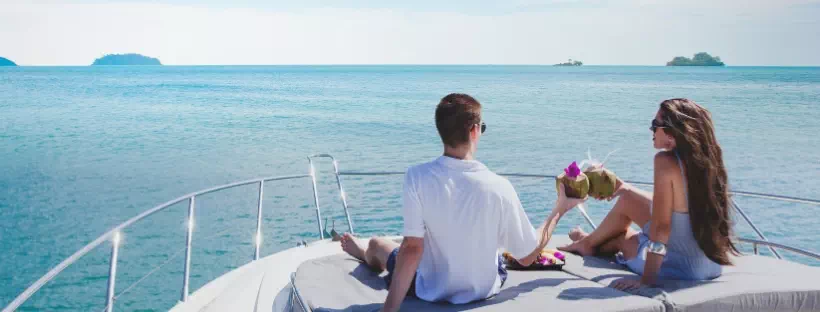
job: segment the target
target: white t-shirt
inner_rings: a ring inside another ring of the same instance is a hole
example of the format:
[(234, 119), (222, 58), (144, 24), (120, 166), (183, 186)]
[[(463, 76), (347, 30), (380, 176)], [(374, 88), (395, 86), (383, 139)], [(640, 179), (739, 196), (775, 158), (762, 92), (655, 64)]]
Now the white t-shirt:
[(477, 160), (468, 161), (442, 156), (433, 161), (412, 167), (406, 172), (403, 193), (404, 236), (424, 238), (424, 251), (417, 271), (416, 294), (419, 298), (429, 301), (447, 301), (457, 304), (488, 298), (500, 292), (501, 282), (498, 272), (498, 249), (505, 249), (518, 259), (525, 257), (533, 251), (537, 245), (535, 230), (529, 220), (511, 183), (506, 179), (495, 174)]

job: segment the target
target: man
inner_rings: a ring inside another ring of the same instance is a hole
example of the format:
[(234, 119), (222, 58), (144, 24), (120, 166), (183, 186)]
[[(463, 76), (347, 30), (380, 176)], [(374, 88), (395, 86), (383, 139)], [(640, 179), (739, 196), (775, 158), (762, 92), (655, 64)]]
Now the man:
[(491, 171), (474, 157), (479, 140), (486, 128), (482, 119), (480, 102), (465, 94), (451, 94), (444, 97), (437, 106), (435, 114), (436, 127), (444, 145), (444, 155), (431, 162), (412, 167), (406, 172), (403, 193), (404, 238), (401, 245), (383, 238), (372, 238), (366, 246), (361, 245), (349, 234), (344, 234), (341, 243), (343, 250), (379, 271), (387, 269), (388, 295), (382, 311), (397, 311), (408, 293), (426, 301), (444, 301), (459, 304), (485, 299), (497, 294), (506, 279), (507, 274), (498, 251), (500, 247), (507, 250), (523, 265), (530, 265), (546, 245), (560, 217), (581, 201), (564, 197), (562, 188), (552, 213), (539, 229), (540, 240), (529, 220), (511, 183)]

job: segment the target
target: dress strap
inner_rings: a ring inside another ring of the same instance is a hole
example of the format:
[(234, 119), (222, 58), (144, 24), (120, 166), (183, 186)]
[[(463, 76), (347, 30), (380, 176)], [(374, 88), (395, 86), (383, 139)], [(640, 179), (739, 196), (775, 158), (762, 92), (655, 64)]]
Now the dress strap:
[(688, 192), (687, 179), (683, 166), (682, 161), (677, 150), (674, 150), (677, 161), (682, 175), (684, 192), (685, 196), (684, 198), (686, 206), (688, 207)]

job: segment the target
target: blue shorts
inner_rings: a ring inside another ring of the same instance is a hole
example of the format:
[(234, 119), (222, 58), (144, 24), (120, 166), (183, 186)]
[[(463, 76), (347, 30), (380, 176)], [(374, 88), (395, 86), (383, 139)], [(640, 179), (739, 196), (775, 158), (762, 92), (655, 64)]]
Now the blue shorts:
[[(387, 260), (386, 267), (388, 273), (385, 279), (388, 289), (389, 289), (392, 279), (393, 273), (395, 270), (396, 262), (399, 248), (397, 247), (390, 253)], [(504, 264), (503, 258), (499, 254), (498, 263), (498, 274), (501, 280), (501, 286), (503, 286), (508, 277), (508, 273)], [(416, 280), (416, 275), (414, 274), (410, 287), (408, 290), (408, 295), (416, 297), (416, 292), (415, 288)]]
[[(386, 263), (386, 267), (388, 274), (384, 277), (387, 284), (388, 290), (392, 280), (393, 273), (395, 270), (396, 262), (399, 249), (397, 246), (389, 255)], [(416, 279), (416, 274), (414, 274), (413, 278), (409, 287), (407, 295), (410, 296), (416, 297), (415, 287)]]

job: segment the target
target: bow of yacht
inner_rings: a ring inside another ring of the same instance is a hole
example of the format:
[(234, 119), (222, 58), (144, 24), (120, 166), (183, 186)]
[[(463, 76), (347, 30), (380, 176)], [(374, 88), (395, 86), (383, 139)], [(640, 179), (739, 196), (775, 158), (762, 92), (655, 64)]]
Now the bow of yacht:
[[(15, 311), (41, 288), (78, 260), (97, 248), (110, 248), (107, 296), (99, 300), (105, 311), (114, 311), (114, 302), (122, 292), (116, 281), (121, 232), (144, 219), (179, 203), (187, 203), (187, 228), (184, 257), (184, 270), (178, 280), (166, 282), (180, 284), (179, 301), (170, 311), (377, 311), (387, 292), (379, 274), (343, 253), (338, 243), (326, 234), (317, 187), (317, 178), (314, 162), (318, 159), (330, 159), (349, 233), (355, 233), (342, 180), (346, 176), (370, 176), (401, 175), (405, 172), (344, 172), (339, 170), (338, 162), (329, 154), (308, 155), (309, 170), (308, 174), (257, 178), (223, 185), (187, 194), (147, 210), (113, 228), (73, 254), (36, 281), (5, 308), (3, 312)], [(469, 310), (499, 311), (547, 308), (553, 309), (624, 311), (768, 311), (820, 311), (820, 268), (783, 259), (781, 253), (790, 253), (820, 261), (820, 254), (792, 246), (787, 242), (770, 242), (733, 199), (733, 205), (738, 214), (756, 233), (756, 237), (737, 237), (737, 241), (752, 248), (752, 252), (735, 258), (736, 265), (726, 269), (720, 278), (710, 281), (664, 281), (661, 287), (623, 292), (607, 286), (616, 279), (637, 277), (609, 259), (569, 255), (562, 271), (511, 271), (509, 279), (500, 294), (488, 300), (467, 305), (432, 304), (413, 299), (406, 300), (402, 310), (455, 311)], [(218, 277), (198, 289), (190, 289), (192, 241), (195, 237), (194, 224), (198, 196), (246, 185), (258, 185), (256, 234), (248, 239), (253, 241), (254, 253), (249, 262)], [(264, 210), (262, 198), (268, 183), (286, 180), (308, 180), (313, 189), (313, 203), (318, 231), (317, 240), (310, 242), (292, 242), (293, 247), (260, 258)], [(738, 191), (733, 191), (733, 198), (742, 196), (788, 202), (798, 205), (820, 205), (818, 200)], [(519, 178), (546, 179), (555, 176), (525, 173), (501, 174)], [(551, 247), (567, 243), (563, 235), (556, 235), (550, 243)], [(595, 223), (580, 205), (577, 210), (594, 229)], [(759, 254), (762, 248), (768, 249), (767, 256)], [(652, 184), (631, 181), (639, 186)]]

